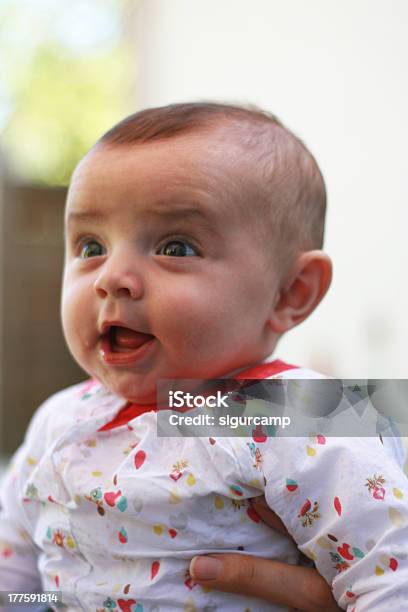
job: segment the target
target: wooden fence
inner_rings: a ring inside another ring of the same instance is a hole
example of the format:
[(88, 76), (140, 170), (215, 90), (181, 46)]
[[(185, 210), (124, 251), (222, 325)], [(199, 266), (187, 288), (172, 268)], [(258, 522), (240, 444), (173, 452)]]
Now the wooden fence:
[(3, 180), (0, 190), (0, 454), (10, 454), (22, 440), (27, 424), (36, 407), (53, 392), (86, 378), (85, 374), (77, 367), (66, 348), (61, 329), (59, 315), (60, 290), (63, 261), (63, 212), (66, 190), (61, 188), (48, 188), (19, 185)]

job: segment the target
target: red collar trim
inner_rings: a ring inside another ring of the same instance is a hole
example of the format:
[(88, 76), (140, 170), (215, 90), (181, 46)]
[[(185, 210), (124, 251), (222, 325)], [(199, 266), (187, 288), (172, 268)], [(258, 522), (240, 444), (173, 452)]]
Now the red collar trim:
[[(297, 369), (298, 366), (291, 365), (279, 360), (276, 360), (272, 362), (259, 364), (251, 368), (244, 370), (232, 378), (236, 380), (249, 379), (265, 379), (291, 369)], [(131, 403), (127, 403), (116, 415), (113, 420), (101, 427), (98, 431), (105, 431), (125, 425), (131, 420), (147, 412), (152, 411), (157, 412), (157, 406), (151, 404), (147, 405), (143, 405)]]
[(157, 410), (156, 405), (144, 405), (129, 403), (127, 403), (116, 415), (113, 420), (104, 425), (97, 431), (104, 431), (112, 429), (126, 424), (133, 419), (147, 412), (152, 411), (156, 412)]

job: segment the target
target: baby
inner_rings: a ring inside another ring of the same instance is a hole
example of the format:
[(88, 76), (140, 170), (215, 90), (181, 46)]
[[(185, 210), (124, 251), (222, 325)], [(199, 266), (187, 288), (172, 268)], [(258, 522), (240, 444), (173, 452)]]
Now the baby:
[[(67, 610), (152, 612), (178, 610), (262, 611), (287, 609), (250, 598), (207, 590), (194, 583), (187, 569), (194, 555), (237, 550), (296, 564), (301, 550), (330, 584), (341, 608), (358, 611), (405, 610), (408, 593), (408, 562), (402, 546), (407, 537), (407, 481), (401, 469), (397, 445), (374, 438), (159, 438), (156, 426), (156, 383), (162, 379), (273, 378), (319, 378), (318, 374), (269, 358), (280, 336), (310, 315), (327, 291), (331, 277), (331, 262), (321, 250), (325, 209), (325, 186), (313, 155), (276, 118), (261, 111), (218, 104), (182, 104), (147, 110), (130, 116), (106, 133), (78, 165), (71, 180), (66, 207), (66, 256), (62, 300), (62, 322), (69, 350), (92, 380), (57, 393), (38, 409), (2, 486), (0, 523), (0, 590), (25, 592), (37, 589), (60, 591)], [(263, 525), (247, 500), (263, 494), (297, 543)]]

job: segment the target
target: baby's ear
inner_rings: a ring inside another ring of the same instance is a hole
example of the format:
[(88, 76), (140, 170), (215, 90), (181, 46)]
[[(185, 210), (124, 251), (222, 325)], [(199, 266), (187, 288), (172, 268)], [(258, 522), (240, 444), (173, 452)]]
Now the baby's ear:
[(296, 326), (311, 314), (325, 295), (330, 285), (332, 276), (332, 266), (331, 261), (327, 254), (319, 250), (315, 250), (302, 253), (295, 261), (282, 281), (277, 297), (274, 309), (269, 320), (272, 331), (281, 334)]

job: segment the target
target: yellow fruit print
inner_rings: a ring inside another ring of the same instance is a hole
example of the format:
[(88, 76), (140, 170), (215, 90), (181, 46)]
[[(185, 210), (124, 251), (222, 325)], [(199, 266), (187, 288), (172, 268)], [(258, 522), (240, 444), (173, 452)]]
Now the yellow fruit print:
[(403, 499), (404, 496), (402, 491), (399, 489), (394, 487), (393, 490), (393, 495), (398, 499)]
[(181, 498), (180, 497), (176, 492), (177, 491), (172, 491), (171, 493), (170, 491), (169, 502), (172, 504), (177, 504), (181, 502)]
[(196, 484), (196, 480), (193, 474), (191, 473), (189, 473), (187, 480), (187, 484), (190, 486), (194, 486)]
[(216, 509), (220, 510), (224, 508), (224, 503), (223, 499), (219, 496), (216, 496), (214, 499), (214, 505)]
[(392, 507), (390, 507), (388, 511), (390, 522), (396, 527), (403, 527), (406, 521), (404, 516), (396, 509)]

